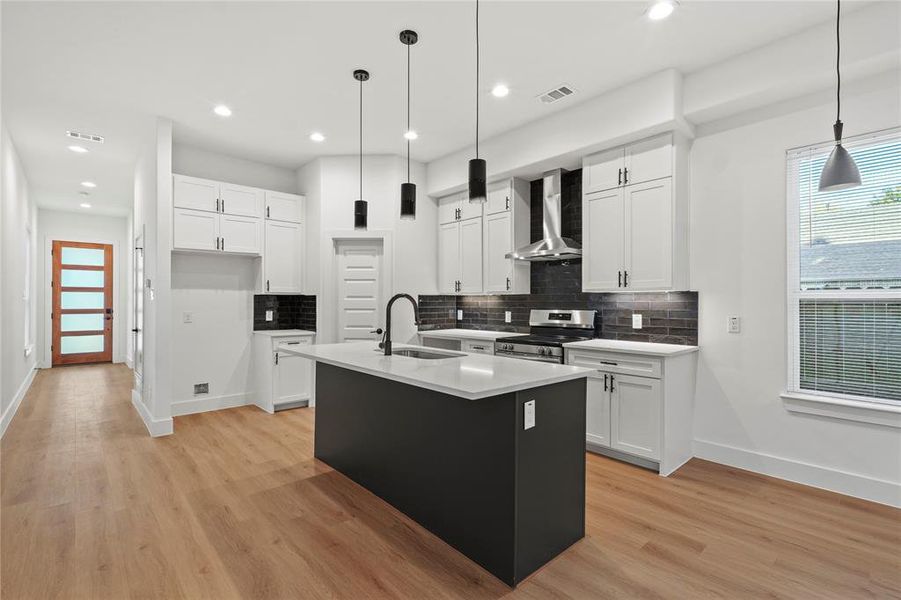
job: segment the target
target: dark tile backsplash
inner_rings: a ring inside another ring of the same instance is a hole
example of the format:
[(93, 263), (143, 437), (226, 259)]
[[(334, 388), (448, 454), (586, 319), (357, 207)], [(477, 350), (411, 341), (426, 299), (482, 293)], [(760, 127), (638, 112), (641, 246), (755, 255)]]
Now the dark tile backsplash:
[[(316, 331), (316, 295), (254, 295), (254, 330), (273, 330), (298, 329)], [(273, 310), (273, 321), (265, 321), (265, 314), (267, 310)]]
[[(581, 261), (562, 262), (532, 262), (531, 267), (531, 295), (469, 296), (420, 296), (422, 329), (462, 328), (518, 332), (527, 332), (530, 309), (592, 309), (598, 311), (595, 326), (595, 336), (610, 339), (697, 345), (698, 293), (693, 292), (629, 293), (582, 293), (581, 288)], [(565, 173), (561, 183), (562, 235), (581, 241), (581, 170)], [(531, 182), (531, 239), (536, 242), (542, 235), (542, 180)], [(643, 328), (635, 331), (631, 326), (631, 314), (639, 311), (643, 316)], [(454, 310), (463, 310), (463, 320), (457, 321), (454, 317)], [(511, 324), (504, 321), (505, 311), (511, 311)]]

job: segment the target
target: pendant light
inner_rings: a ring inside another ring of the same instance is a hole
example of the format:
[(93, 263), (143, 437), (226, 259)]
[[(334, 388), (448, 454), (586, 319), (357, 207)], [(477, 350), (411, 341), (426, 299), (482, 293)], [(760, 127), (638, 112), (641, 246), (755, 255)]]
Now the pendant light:
[(836, 39), (837, 113), (836, 121), (833, 126), (835, 145), (825, 165), (820, 177), (818, 188), (820, 192), (843, 190), (861, 185), (861, 178), (857, 165), (849, 153), (842, 145), (842, 134), (843, 124), (840, 118), (841, 97), (840, 54), (840, 0), (837, 0)]
[(410, 182), (410, 141), (415, 138), (410, 122), (410, 50), (412, 45), (417, 43), (418, 39), (418, 35), (415, 31), (409, 30), (403, 30), (399, 36), (399, 40), (407, 47), (407, 128), (404, 136), (407, 143), (407, 182), (401, 184), (401, 198), (400, 217), (403, 219), (415, 219), (416, 207), (416, 185)]
[(479, 33), (479, 0), (476, 0), (476, 117), (476, 158), (469, 160), (468, 179), (468, 186), (469, 202), (474, 203), (482, 203), (486, 202), (486, 179), (487, 167), (485, 159), (479, 159), (479, 101), (480, 91), (479, 87), (480, 79), (480, 56)]
[(363, 82), (368, 81), (370, 77), (369, 71), (358, 69), (353, 72), (354, 79), (360, 83), (360, 106), (359, 167), (359, 178), (360, 194), (359, 199), (354, 202), (354, 228), (363, 230), (367, 229), (368, 215), (368, 207), (367, 202), (363, 200), (363, 169), (362, 171), (363, 162)]

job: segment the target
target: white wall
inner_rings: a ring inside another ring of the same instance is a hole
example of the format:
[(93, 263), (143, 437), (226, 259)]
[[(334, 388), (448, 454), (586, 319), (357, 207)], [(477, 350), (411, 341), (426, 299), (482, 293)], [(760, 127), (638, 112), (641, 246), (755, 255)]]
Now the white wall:
[(187, 175), (253, 187), (289, 193), (297, 193), (295, 170), (283, 168), (225, 155), (181, 144), (175, 143), (173, 147), (172, 160), (172, 168), (174, 173)]
[[(29, 186), (20, 160), (12, 140), (5, 129), (0, 129), (0, 247), (0, 270), (2, 281), (0, 289), (0, 383), (0, 436), (5, 431), (33, 377), (37, 354), (34, 350), (26, 354), (26, 334), (24, 325), (28, 308), (36, 317), (36, 302), (34, 268), (31, 276), (29, 297), (25, 298), (26, 288), (26, 271), (24, 257), (26, 250), (26, 227), (33, 231), (30, 250), (34, 265), (37, 250), (37, 214), (33, 203), (29, 197)], [(34, 323), (29, 337), (36, 341)]]
[[(806, 109), (770, 117), (762, 116), (751, 122), (736, 117), (736, 127), (721, 123), (716, 132), (696, 139), (691, 152), (691, 256), (692, 287), (699, 291), (699, 343), (701, 347), (695, 410), (696, 451), (699, 456), (833, 490), (895, 504), (901, 501), (901, 429), (786, 412), (779, 397), (787, 382), (785, 150), (830, 139), (835, 112), (833, 101)], [(869, 86), (845, 85), (842, 117), (847, 137), (901, 124), (901, 89), (897, 71), (892, 81), (873, 92)], [(742, 316), (742, 333), (726, 333), (726, 315)], [(866, 91), (855, 94), (855, 86)]]
[(92, 215), (88, 213), (65, 212), (42, 209), (38, 213), (38, 238), (39, 242), (37, 270), (38, 278), (38, 335), (41, 367), (48, 368), (53, 364), (50, 349), (52, 329), (50, 318), (52, 307), (52, 298), (50, 284), (52, 273), (51, 244), (55, 240), (113, 244), (113, 307), (114, 311), (113, 330), (113, 362), (125, 362), (128, 340), (130, 277), (130, 268), (132, 256), (126, 217)]

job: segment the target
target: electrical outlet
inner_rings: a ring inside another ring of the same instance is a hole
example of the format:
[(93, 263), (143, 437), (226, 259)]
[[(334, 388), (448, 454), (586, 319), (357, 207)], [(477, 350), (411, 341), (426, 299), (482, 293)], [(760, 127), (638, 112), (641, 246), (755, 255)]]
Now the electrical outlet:
[(505, 315), (504, 319), (506, 323), (511, 323), (512, 321), (512, 315), (511, 311), (505, 311), (504, 315)]
[(739, 316), (727, 316), (727, 333), (740, 333), (741, 327), (741, 322)]
[(462, 320), (463, 318), (463, 311), (462, 309), (458, 309), (457, 312), (457, 320)]
[(193, 323), (193, 313), (191, 312), (183, 312), (183, 323)]
[(524, 405), (524, 431), (535, 427), (536, 423), (536, 400), (529, 400)]
[(642, 325), (643, 321), (642, 314), (632, 314), (632, 329), (642, 329)]
[(195, 395), (204, 394), (209, 394), (209, 383), (198, 383), (193, 386)]
[(266, 310), (265, 313), (265, 321), (269, 322), (273, 321), (274, 316), (273, 315), (274, 310)]

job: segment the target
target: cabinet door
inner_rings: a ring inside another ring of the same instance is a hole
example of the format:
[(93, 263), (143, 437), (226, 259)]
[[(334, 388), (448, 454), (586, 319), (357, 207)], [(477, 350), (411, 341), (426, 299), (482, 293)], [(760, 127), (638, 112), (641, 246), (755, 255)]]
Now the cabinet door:
[(477, 293), (482, 291), (483, 259), (482, 218), (474, 218), (460, 222), (460, 293)]
[(173, 207), (213, 212), (217, 211), (219, 192), (219, 182), (179, 175), (173, 175)]
[(457, 294), (456, 283), (460, 278), (460, 223), (456, 222), (439, 225), (438, 256), (438, 285), (439, 293), (446, 294)]
[(264, 291), (274, 293), (302, 293), (303, 236), (302, 227), (299, 223), (284, 222), (265, 220), (265, 239), (264, 268), (265, 274)]
[(265, 218), (273, 220), (297, 223), (302, 222), (302, 212), (304, 197), (297, 195), (266, 191), (265, 194)]
[(262, 244), (261, 219), (248, 217), (223, 214), (220, 218), (220, 227), (221, 249), (229, 253), (252, 254), (257, 255), (261, 254)]
[(482, 216), (485, 203), (471, 203), (468, 199), (468, 193), (463, 193), (460, 197), (460, 212), (461, 220), (471, 219)]
[(610, 419), (610, 396), (609, 387), (605, 382), (604, 375), (609, 378), (609, 374), (600, 374), (600, 378), (596, 377), (588, 377), (586, 391), (586, 441), (599, 446), (610, 447), (611, 424)]
[(220, 234), (219, 227), (219, 215), (213, 212), (176, 208), (173, 212), (173, 248), (183, 250), (205, 250), (216, 251)]
[(627, 276), (624, 287), (631, 290), (664, 290), (672, 287), (673, 246), (672, 241), (673, 230), (672, 187), (670, 178), (663, 179), (627, 187), (625, 194), (625, 247), (624, 266)]
[(438, 212), (439, 224), (445, 224), (454, 222), (459, 220), (457, 211), (460, 207), (460, 194), (456, 194), (438, 199)]
[(610, 395), (611, 401), (611, 447), (618, 450), (658, 461), (660, 457), (662, 394), (660, 380), (624, 375), (611, 375), (612, 391)]
[(280, 404), (304, 400), (309, 400), (311, 394), (312, 362), (308, 359), (293, 354), (282, 352), (277, 352), (278, 358), (274, 369), (273, 394), (274, 409), (278, 410)]
[(512, 250), (512, 228), (510, 212), (502, 212), (484, 217), (485, 236), (484, 245), (484, 269), (485, 293), (510, 291), (513, 277), (513, 260), (504, 256)]
[(622, 184), (624, 163), (624, 148), (618, 148), (602, 152), (583, 158), (583, 193), (586, 194), (610, 189)]
[(583, 291), (605, 291), (621, 289), (623, 263), (624, 243), (623, 188), (614, 189), (585, 196), (583, 202)]
[(508, 180), (488, 186), (487, 193), (487, 201), (484, 208), (484, 215), (494, 214), (506, 211), (510, 211), (513, 199), (511, 182)]
[(220, 209), (222, 213), (232, 215), (254, 217), (262, 217), (263, 195), (263, 191), (258, 189), (231, 184), (222, 183), (220, 186), (220, 200), (221, 204)]
[(625, 166), (628, 170), (624, 177), (624, 183), (629, 185), (641, 183), (672, 176), (673, 154), (672, 136), (667, 134), (628, 146), (625, 151)]

